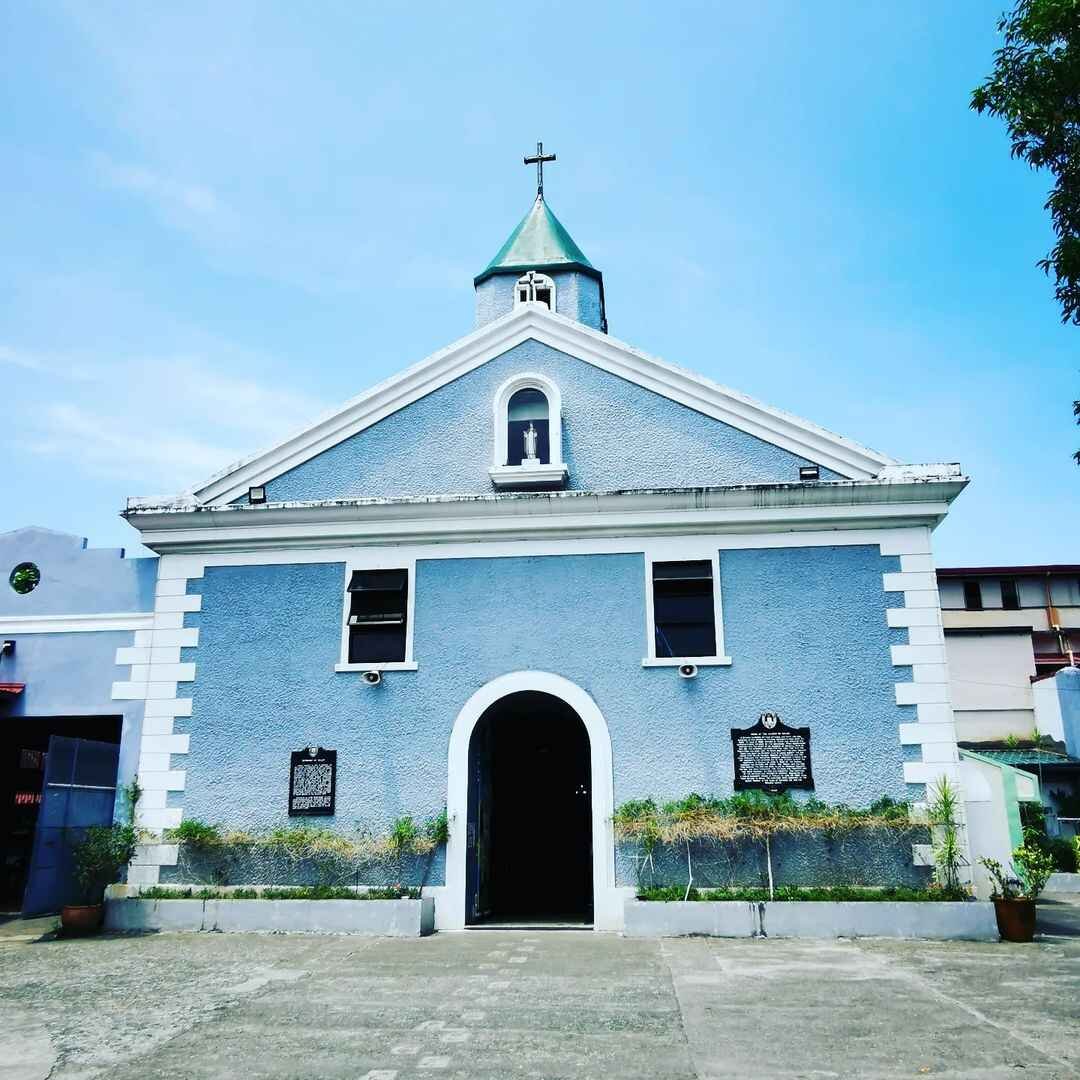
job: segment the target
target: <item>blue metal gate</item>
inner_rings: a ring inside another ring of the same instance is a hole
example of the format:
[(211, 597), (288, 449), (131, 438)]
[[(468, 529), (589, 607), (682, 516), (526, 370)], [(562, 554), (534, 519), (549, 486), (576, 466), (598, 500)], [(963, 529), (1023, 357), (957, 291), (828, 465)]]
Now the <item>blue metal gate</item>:
[(110, 824), (113, 819), (119, 751), (117, 744), (52, 736), (47, 755), (42, 802), (35, 833), (28, 880), (23, 902), (22, 915), (31, 916), (55, 912), (74, 899), (75, 889), (71, 848), (87, 826)]

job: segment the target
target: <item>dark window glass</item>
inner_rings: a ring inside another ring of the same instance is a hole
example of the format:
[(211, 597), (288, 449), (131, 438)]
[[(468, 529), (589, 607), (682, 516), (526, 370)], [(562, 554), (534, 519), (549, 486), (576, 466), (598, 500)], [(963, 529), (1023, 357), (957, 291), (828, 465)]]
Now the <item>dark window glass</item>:
[(350, 600), (349, 621), (349, 663), (405, 661), (406, 652), (408, 572), (403, 569), (358, 571), (353, 574), (349, 587)]
[(540, 391), (530, 387), (516, 391), (511, 397), (508, 404), (507, 465), (520, 465), (524, 457), (525, 435), (531, 424), (537, 434), (537, 457), (541, 463), (550, 463), (549, 434), (549, 414), (547, 397)]
[(535, 294), (536, 301), (544, 304), (550, 308), (551, 306), (551, 289), (544, 287), (536, 287)]
[(653, 598), (656, 657), (701, 657), (716, 655), (715, 614), (713, 596), (712, 563), (707, 561), (653, 563)]
[(966, 610), (982, 610), (983, 606), (980, 582), (976, 580), (969, 580), (963, 582), (964, 600), (964, 605)]
[(1016, 579), (1002, 579), (1000, 583), (1002, 604), (1002, 607), (1007, 610), (1018, 610), (1020, 606)]

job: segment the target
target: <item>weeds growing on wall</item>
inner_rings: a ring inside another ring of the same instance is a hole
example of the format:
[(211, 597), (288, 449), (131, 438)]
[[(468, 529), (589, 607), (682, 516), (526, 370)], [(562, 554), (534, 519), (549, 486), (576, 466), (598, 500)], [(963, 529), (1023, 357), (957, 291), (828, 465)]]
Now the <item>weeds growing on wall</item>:
[(238, 880), (283, 881), (297, 876), (317, 879), (317, 887), (340, 888), (359, 884), (376, 869), (374, 876), (393, 881), (407, 880), (415, 875), (423, 885), (436, 848), (448, 840), (449, 828), (446, 811), (420, 822), (407, 814), (396, 820), (384, 836), (358, 831), (350, 835), (305, 824), (283, 825), (259, 832), (234, 829), (189, 818), (166, 832), (166, 839), (181, 844), (180, 868), (194, 881), (209, 880), (220, 886)]
[(447, 842), (449, 833), (446, 810), (418, 824), (411, 816), (403, 816), (395, 821), (385, 836), (361, 832), (350, 835), (323, 828), (301, 825), (278, 826), (264, 832), (238, 830), (193, 819), (184, 820), (176, 827), (165, 832), (166, 840), (204, 849), (247, 846), (278, 850), (296, 859), (336, 856), (341, 858), (376, 861), (431, 853), (438, 845)]
[(774, 878), (772, 839), (780, 835), (832, 838), (887, 832), (886, 847), (897, 844), (903, 834), (924, 827), (912, 819), (909, 806), (885, 796), (866, 809), (828, 804), (813, 798), (798, 802), (788, 794), (770, 795), (751, 790), (724, 798), (694, 794), (659, 805), (652, 799), (631, 800), (619, 806), (612, 817), (616, 836), (621, 840), (638, 841), (642, 856), (638, 872), (655, 873), (653, 856), (660, 844), (685, 848), (687, 882), (683, 890), (688, 898), (695, 885), (693, 844), (707, 843), (713, 850), (747, 841), (761, 846), (763, 880), (767, 885), (767, 896), (775, 896), (777, 888)]
[(618, 807), (612, 817), (616, 835), (619, 839), (639, 839), (648, 851), (658, 843), (681, 843), (685, 841), (759, 839), (780, 833), (819, 832), (837, 832), (854, 829), (907, 828), (912, 825), (909, 806), (885, 796), (864, 810), (843, 805), (830, 805), (815, 799), (798, 802), (788, 794), (770, 795), (757, 792), (741, 792), (724, 799), (694, 794), (658, 806), (653, 799), (627, 801)]

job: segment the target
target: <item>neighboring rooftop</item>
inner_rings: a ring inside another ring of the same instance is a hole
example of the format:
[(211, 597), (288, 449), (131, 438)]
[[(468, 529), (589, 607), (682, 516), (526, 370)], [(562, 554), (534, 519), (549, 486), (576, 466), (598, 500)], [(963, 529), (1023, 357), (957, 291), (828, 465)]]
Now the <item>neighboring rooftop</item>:
[(1029, 565), (938, 568), (936, 572), (939, 577), (953, 578), (959, 577), (1044, 575), (1061, 574), (1080, 575), (1080, 564), (1033, 564)]
[(1041, 748), (1003, 748), (999, 745), (995, 747), (989, 747), (985, 744), (963, 741), (958, 744), (962, 748), (1007, 765), (1016, 766), (1080, 766), (1080, 760), (1065, 753)]

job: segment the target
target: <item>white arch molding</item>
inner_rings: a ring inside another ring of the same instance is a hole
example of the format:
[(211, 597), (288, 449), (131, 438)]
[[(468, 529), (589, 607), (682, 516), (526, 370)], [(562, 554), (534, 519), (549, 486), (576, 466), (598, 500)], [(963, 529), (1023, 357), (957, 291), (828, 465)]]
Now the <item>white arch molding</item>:
[(457, 716), (449, 741), (447, 807), (450, 829), (446, 855), (446, 886), (437, 893), (436, 916), (438, 929), (451, 930), (466, 928), (466, 879), (469, 748), (474, 729), (489, 708), (504, 697), (524, 691), (541, 692), (560, 699), (573, 709), (585, 726), (590, 746), (592, 815), (594, 927), (598, 930), (622, 930), (622, 893), (615, 885), (614, 865), (612, 752), (608, 727), (598, 706), (587, 692), (561, 676), (541, 671), (519, 671), (502, 675), (484, 685), (471, 696)]
[[(565, 481), (568, 469), (563, 459), (561, 393), (557, 384), (542, 374), (535, 372), (522, 372), (508, 379), (497, 389), (493, 401), (493, 417), (494, 429), (492, 465), (488, 472), (496, 488), (524, 488), (561, 486)], [(508, 413), (510, 398), (521, 389), (534, 389), (543, 394), (548, 402), (549, 462), (544, 464), (510, 466), (506, 464), (508, 455)]]

